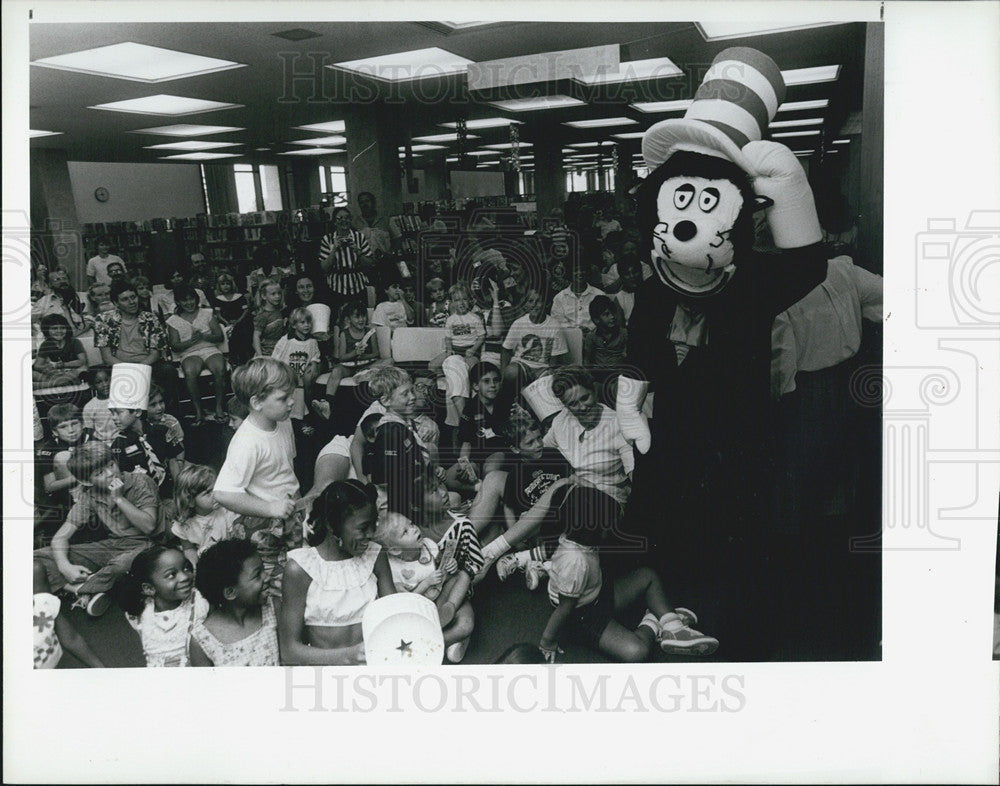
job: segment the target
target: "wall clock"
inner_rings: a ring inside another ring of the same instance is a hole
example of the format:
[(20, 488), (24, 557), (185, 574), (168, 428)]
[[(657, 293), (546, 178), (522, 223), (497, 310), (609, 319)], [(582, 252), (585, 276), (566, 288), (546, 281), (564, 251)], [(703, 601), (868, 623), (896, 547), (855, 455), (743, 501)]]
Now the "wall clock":
[(106, 202), (110, 199), (110, 194), (107, 188), (102, 187), (98, 187), (94, 192), (94, 196), (97, 201), (102, 202)]

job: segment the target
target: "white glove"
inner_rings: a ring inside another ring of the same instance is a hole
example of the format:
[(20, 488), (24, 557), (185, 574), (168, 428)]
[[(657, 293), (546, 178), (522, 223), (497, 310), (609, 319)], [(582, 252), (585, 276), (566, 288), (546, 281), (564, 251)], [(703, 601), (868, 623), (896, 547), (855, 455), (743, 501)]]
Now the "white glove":
[(649, 386), (648, 382), (635, 380), (621, 375), (618, 380), (618, 385), (616, 401), (616, 412), (621, 432), (627, 441), (634, 441), (636, 448), (643, 454), (647, 453), (650, 447), (651, 439), (647, 417), (639, 410)]
[(775, 204), (767, 210), (767, 218), (776, 246), (780, 249), (798, 248), (818, 242), (822, 239), (822, 233), (816, 211), (813, 195), (804, 170), (793, 152), (785, 145), (771, 141), (755, 141), (747, 144), (741, 151), (752, 166), (755, 174), (753, 188), (758, 195), (770, 198)]

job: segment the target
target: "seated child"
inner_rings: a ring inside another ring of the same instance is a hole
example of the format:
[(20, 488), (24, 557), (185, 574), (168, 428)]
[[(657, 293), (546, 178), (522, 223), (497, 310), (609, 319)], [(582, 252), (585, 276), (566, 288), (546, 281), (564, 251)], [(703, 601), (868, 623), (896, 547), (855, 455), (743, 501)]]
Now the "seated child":
[(425, 322), (428, 327), (444, 327), (447, 320), (451, 313), (450, 304), (444, 282), (441, 278), (435, 277), (429, 280), (426, 285), (429, 301), (426, 310), (426, 317)]
[(385, 299), (377, 304), (374, 310), (371, 321), (373, 326), (383, 326), (393, 328), (403, 327), (407, 326), (406, 310), (402, 301), (403, 293), (399, 273), (393, 269), (388, 269), (383, 277)]
[(249, 406), (234, 394), (227, 402), (226, 408), (228, 419), (228, 428), (234, 432), (237, 431), (249, 414)]
[(53, 437), (36, 445), (34, 458), (36, 483), (35, 494), (35, 518), (36, 538), (44, 540), (51, 536), (63, 523), (73, 503), (72, 493), (79, 483), (67, 469), (67, 462), (73, 449), (88, 442), (90, 435), (84, 428), (79, 408), (71, 403), (53, 405), (46, 414)]
[[(37, 582), (43, 579), (54, 593), (65, 589), (77, 594), (77, 603), (93, 616), (99, 616), (108, 608), (109, 600), (106, 594), (117, 578), (127, 571), (135, 555), (149, 548), (159, 531), (157, 490), (154, 481), (145, 474), (120, 472), (109, 446), (95, 440), (73, 450), (65, 466), (80, 485), (80, 492), (64, 523), (56, 533), (50, 546), (34, 551), (34, 575)], [(70, 545), (70, 541), (78, 531), (96, 524), (106, 527), (110, 536), (104, 540)]]
[[(641, 567), (612, 581), (602, 573), (602, 550), (611, 547), (619, 526), (620, 508), (613, 498), (592, 487), (574, 487), (568, 492), (557, 516), (564, 533), (548, 567), (549, 576), (548, 595), (554, 610), (541, 636), (540, 646), (548, 662), (555, 662), (561, 635), (575, 635), (585, 644), (618, 661), (639, 662), (647, 660), (653, 644), (657, 642), (663, 651), (672, 654), (709, 655), (717, 649), (719, 641), (690, 628), (698, 621), (694, 614), (684, 609), (674, 609), (667, 600), (660, 578), (649, 568)], [(636, 630), (628, 630), (615, 617), (641, 598), (646, 602), (647, 610)]]
[(501, 418), (495, 408), (495, 402), (500, 389), (501, 377), (500, 370), (492, 363), (481, 361), (472, 367), (469, 374), (474, 394), (470, 411), (464, 412), (459, 424), (458, 437), (460, 448), (458, 467), (463, 479), (473, 482), (494, 470), (501, 469), (504, 464), (504, 449), (507, 443), (502, 435), (503, 428), (506, 418)]
[[(426, 476), (423, 482), (423, 500), (420, 523), (421, 535), (434, 541), (445, 556), (441, 571), (455, 580), (446, 580), (445, 586), (436, 602), (443, 629), (455, 619), (458, 611), (471, 595), (472, 582), (483, 566), (480, 543), (475, 531), (469, 519), (451, 512), (452, 500), (446, 488), (432, 476)], [(465, 654), (467, 639), (452, 645), (446, 654), (451, 662), (459, 662)]]
[(282, 311), (283, 292), (280, 284), (274, 281), (267, 280), (262, 283), (259, 294), (259, 304), (252, 321), (254, 329), (252, 341), (253, 349), (257, 356), (271, 356), (277, 343), (286, 333), (285, 321)]
[(591, 368), (612, 368), (619, 367), (625, 362), (627, 339), (627, 331), (622, 322), (620, 311), (611, 299), (603, 295), (598, 295), (589, 304), (590, 317), (596, 328), (584, 334), (583, 355), (584, 364)]
[(190, 665), (190, 638), (195, 625), (204, 620), (209, 611), (208, 603), (195, 588), (193, 567), (180, 549), (158, 545), (136, 555), (127, 573), (118, 580), (115, 590), (119, 604), (125, 612), (128, 623), (140, 636), (147, 667), (185, 667)]
[[(312, 316), (307, 309), (301, 307), (292, 310), (289, 316), (289, 329), (287, 334), (281, 337), (276, 344), (271, 356), (276, 359), (285, 363), (291, 368), (295, 376), (295, 385), (302, 388), (306, 411), (310, 409), (314, 383), (319, 374), (321, 355), (317, 340), (311, 336), (312, 328)], [(302, 419), (300, 413), (297, 419)]]
[(402, 300), (407, 316), (407, 325), (413, 327), (421, 327), (424, 325), (425, 313), (425, 306), (421, 301), (417, 300), (416, 283), (411, 277), (403, 280), (402, 286), (403, 294)]
[(110, 413), (108, 405), (111, 379), (111, 367), (104, 365), (91, 367), (86, 375), (87, 381), (91, 388), (93, 396), (84, 406), (82, 411), (84, 428), (90, 431), (94, 438), (110, 444), (117, 434), (118, 428)]
[(295, 452), (294, 438), (289, 417), (292, 409), (295, 375), (289, 366), (273, 358), (255, 358), (232, 372), (233, 393), (251, 410), (231, 441), (214, 487), (215, 497), (223, 507), (240, 515), (237, 523), (259, 550), (265, 566), (265, 591), (270, 596), (280, 596), (281, 575), (287, 551), (302, 543), (302, 507), (298, 504), (299, 486), (293, 467)]
[(170, 530), (181, 542), (181, 547), (186, 557), (193, 565), (197, 565), (201, 554), (215, 543), (236, 536), (235, 522), (239, 514), (220, 506), (213, 493), (217, 475), (210, 467), (192, 464), (180, 471), (174, 490), (175, 517)]
[(105, 665), (71, 623), (67, 614), (63, 613), (60, 599), (52, 594), (44, 573), (36, 572), (33, 589), (33, 668), (38, 669), (56, 668), (61, 660), (64, 651), (69, 652), (85, 665), (94, 668), (101, 668)]
[(245, 540), (226, 539), (214, 544), (203, 553), (195, 579), (197, 589), (210, 605), (211, 610), (204, 620), (195, 624), (191, 636), (190, 653), (192, 666), (279, 666), (279, 653), (275, 601), (264, 596), (263, 563), (253, 544)]
[(152, 431), (156, 431), (158, 439), (162, 428), (162, 436), (169, 445), (180, 448), (180, 452), (167, 460), (171, 478), (177, 478), (185, 463), (184, 458), (184, 431), (178, 419), (167, 412), (163, 390), (160, 386), (154, 383), (150, 387), (147, 411), (147, 421)]
[(335, 331), (334, 344), (334, 360), (336, 364), (331, 370), (326, 387), (326, 402), (314, 402), (314, 408), (319, 407), (318, 412), (325, 418), (329, 419), (336, 393), (342, 380), (373, 366), (384, 365), (389, 362), (381, 359), (374, 329), (368, 325), (367, 309), (361, 301), (354, 301), (345, 305), (342, 312), (345, 319), (345, 328)]
[(78, 384), (82, 375), (87, 372), (88, 364), (86, 352), (78, 339), (72, 337), (70, 324), (62, 314), (47, 314), (41, 318), (40, 325), (44, 339), (38, 348), (32, 367), (33, 386), (37, 388), (48, 388)]
[[(466, 283), (457, 283), (449, 291), (451, 302), (451, 313), (445, 323), (445, 350), (429, 362), (429, 368), (445, 377), (448, 383), (446, 402), (447, 411), (446, 424), (453, 427), (457, 426), (468, 397), (468, 385), (464, 378), (470, 368), (479, 361), (479, 353), (486, 339), (486, 328), (479, 314), (472, 312), (472, 295)], [(443, 369), (446, 359), (457, 357), (466, 368), (449, 373)]]
[(183, 456), (183, 445), (169, 442), (167, 438), (167, 428), (162, 424), (146, 424), (144, 410), (112, 407), (110, 412), (119, 431), (111, 443), (111, 450), (119, 467), (123, 473), (141, 472), (150, 476), (156, 484), (162, 496), (168, 497), (172, 494), (173, 480), (168, 470), (168, 464), (178, 465), (176, 461), (170, 461)]
[[(464, 580), (458, 572), (456, 559), (452, 556), (446, 559), (435, 540), (423, 536), (422, 530), (401, 514), (390, 511), (379, 517), (375, 538), (386, 550), (389, 564), (397, 590), (420, 594), (434, 601), (448, 602), (455, 584)], [(457, 595), (461, 600), (449, 623), (442, 623), (446, 655), (451, 662), (461, 662), (474, 626), (474, 613), (469, 598)]]

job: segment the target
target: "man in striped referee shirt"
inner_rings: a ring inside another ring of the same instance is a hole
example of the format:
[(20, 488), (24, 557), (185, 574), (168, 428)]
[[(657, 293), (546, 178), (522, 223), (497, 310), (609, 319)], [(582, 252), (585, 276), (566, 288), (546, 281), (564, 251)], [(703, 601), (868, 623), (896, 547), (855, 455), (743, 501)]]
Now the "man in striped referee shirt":
[(320, 242), (319, 261), (323, 271), (327, 274), (329, 286), (336, 300), (341, 302), (345, 300), (355, 298), (364, 293), (369, 283), (365, 270), (372, 264), (372, 252), (370, 243), (361, 232), (353, 229), (351, 225), (351, 213), (345, 206), (335, 209), (333, 216), (333, 232), (324, 236)]

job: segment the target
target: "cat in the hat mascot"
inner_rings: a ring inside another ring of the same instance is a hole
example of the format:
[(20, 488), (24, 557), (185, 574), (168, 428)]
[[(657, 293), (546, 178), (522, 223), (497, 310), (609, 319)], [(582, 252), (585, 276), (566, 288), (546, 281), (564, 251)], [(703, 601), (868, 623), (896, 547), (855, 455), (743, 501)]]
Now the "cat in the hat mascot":
[[(636, 371), (619, 379), (617, 410), (622, 431), (639, 452), (626, 514), (626, 530), (646, 537), (647, 549), (640, 559), (653, 559), (684, 590), (700, 588), (718, 602), (719, 624), (739, 634), (759, 576), (764, 572), (771, 528), (765, 503), (769, 495), (769, 373), (772, 321), (826, 278), (826, 264), (813, 196), (800, 163), (786, 146), (762, 139), (786, 92), (779, 67), (761, 51), (733, 47), (718, 54), (683, 118), (665, 120), (649, 128), (643, 139), (643, 154), (650, 173), (638, 190), (638, 217), (646, 253), (657, 275), (641, 286), (629, 324), (629, 366)], [(754, 213), (764, 209), (779, 254), (764, 255), (753, 251)], [(650, 384), (654, 393), (652, 421), (648, 421), (640, 408)]]

